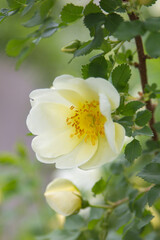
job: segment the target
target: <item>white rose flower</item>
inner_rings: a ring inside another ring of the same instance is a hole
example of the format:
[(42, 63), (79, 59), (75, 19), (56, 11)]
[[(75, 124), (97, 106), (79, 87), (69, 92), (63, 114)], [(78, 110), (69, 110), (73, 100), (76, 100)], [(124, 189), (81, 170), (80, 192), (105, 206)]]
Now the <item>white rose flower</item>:
[(81, 194), (80, 192), (72, 182), (66, 179), (58, 178), (49, 183), (49, 184), (46, 189), (45, 194), (44, 194), (48, 203), (50, 207), (58, 213), (64, 216), (68, 216), (80, 210), (82, 203)]
[(35, 135), (37, 135), (32, 142), (32, 147), (36, 154), (38, 160), (45, 163), (55, 163), (57, 168), (68, 168), (79, 167), (82, 169), (91, 169), (102, 165), (116, 158), (120, 152), (124, 143), (125, 131), (121, 125), (112, 121), (111, 113), (119, 106), (120, 100), (120, 95), (111, 83), (104, 79), (91, 77), (85, 80), (68, 75), (63, 75), (58, 77), (54, 80), (53, 87), (49, 89), (39, 89), (32, 92), (30, 96), (32, 108), (27, 119), (27, 125), (30, 131)]

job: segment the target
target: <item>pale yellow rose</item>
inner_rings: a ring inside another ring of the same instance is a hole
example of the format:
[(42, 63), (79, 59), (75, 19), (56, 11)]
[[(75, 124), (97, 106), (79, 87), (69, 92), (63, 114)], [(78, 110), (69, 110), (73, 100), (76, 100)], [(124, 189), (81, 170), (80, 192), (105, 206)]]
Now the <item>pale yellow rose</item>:
[(91, 169), (102, 165), (116, 158), (120, 152), (124, 143), (125, 131), (121, 125), (112, 121), (111, 113), (119, 106), (120, 100), (120, 95), (111, 83), (104, 79), (91, 77), (85, 80), (68, 75), (63, 75), (58, 77), (54, 80), (53, 87), (49, 89), (39, 89), (32, 92), (30, 96), (32, 108), (27, 119), (27, 125), (30, 131), (35, 135), (37, 135), (32, 142), (32, 147), (36, 154), (38, 160), (45, 163), (55, 163), (57, 168), (68, 168), (79, 167), (83, 169)]
[(66, 179), (58, 178), (49, 183), (49, 184), (46, 189), (45, 194), (44, 194), (48, 203), (50, 207), (58, 213), (64, 216), (68, 216), (74, 213), (79, 211), (81, 207), (82, 203), (81, 194), (80, 192), (72, 182)]

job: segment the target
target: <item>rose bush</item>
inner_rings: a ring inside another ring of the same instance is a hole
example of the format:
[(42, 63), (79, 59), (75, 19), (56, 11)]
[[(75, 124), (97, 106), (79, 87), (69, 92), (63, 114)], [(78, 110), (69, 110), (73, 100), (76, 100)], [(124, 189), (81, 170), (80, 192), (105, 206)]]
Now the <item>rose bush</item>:
[(32, 108), (27, 119), (27, 125), (30, 131), (35, 135), (37, 135), (32, 142), (32, 147), (36, 154), (38, 160), (45, 163), (55, 163), (57, 168), (66, 168), (79, 167), (83, 169), (90, 169), (104, 164), (116, 158), (120, 152), (124, 143), (125, 131), (121, 125), (113, 122), (111, 115), (119, 105), (120, 101), (120, 95), (111, 83), (105, 79), (92, 77), (85, 80), (68, 75), (63, 75), (55, 78), (53, 85), (50, 89), (39, 89), (32, 92), (30, 96)]
[(60, 178), (58, 178), (49, 183), (44, 194), (48, 203), (51, 208), (60, 214), (66, 216), (68, 216), (80, 210), (82, 203), (81, 197), (81, 193), (80, 192), (72, 182), (66, 179)]

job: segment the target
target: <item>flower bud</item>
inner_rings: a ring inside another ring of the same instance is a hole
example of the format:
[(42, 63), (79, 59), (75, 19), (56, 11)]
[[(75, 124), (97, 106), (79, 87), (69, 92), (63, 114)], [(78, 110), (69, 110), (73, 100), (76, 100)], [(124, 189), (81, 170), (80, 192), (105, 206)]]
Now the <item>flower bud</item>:
[(82, 203), (81, 197), (81, 193), (80, 192), (72, 182), (66, 179), (58, 178), (49, 183), (49, 184), (46, 189), (45, 194), (44, 194), (48, 203), (50, 207), (58, 213), (65, 216), (68, 216), (80, 210)]
[(70, 53), (74, 53), (81, 45), (80, 41), (79, 40), (75, 40), (66, 45), (60, 50), (63, 52)]

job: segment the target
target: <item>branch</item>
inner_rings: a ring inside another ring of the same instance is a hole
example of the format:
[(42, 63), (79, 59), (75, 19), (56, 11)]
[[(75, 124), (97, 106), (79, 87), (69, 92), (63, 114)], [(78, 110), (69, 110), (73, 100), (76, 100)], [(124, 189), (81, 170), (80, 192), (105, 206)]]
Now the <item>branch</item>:
[[(144, 54), (144, 52), (142, 40), (141, 36), (136, 36), (135, 39), (138, 55), (139, 62), (138, 67), (140, 75), (142, 88), (144, 94), (144, 90), (147, 83), (148, 83), (147, 76), (146, 60), (148, 57), (148, 56)], [(151, 110), (152, 116), (149, 123), (151, 129), (153, 133), (153, 135), (152, 139), (155, 141), (159, 140), (158, 139), (158, 136), (156, 131), (154, 127), (155, 120), (154, 119), (154, 108), (151, 102), (151, 100), (148, 100), (146, 103), (146, 107), (150, 112)], [(128, 15), (131, 21), (134, 21), (139, 19), (133, 12), (131, 13), (128, 14)]]
[(113, 209), (126, 202), (128, 202), (129, 198), (127, 196), (126, 198), (119, 200), (116, 202), (110, 202), (110, 205), (93, 205), (89, 204), (90, 207), (96, 208), (109, 209)]

